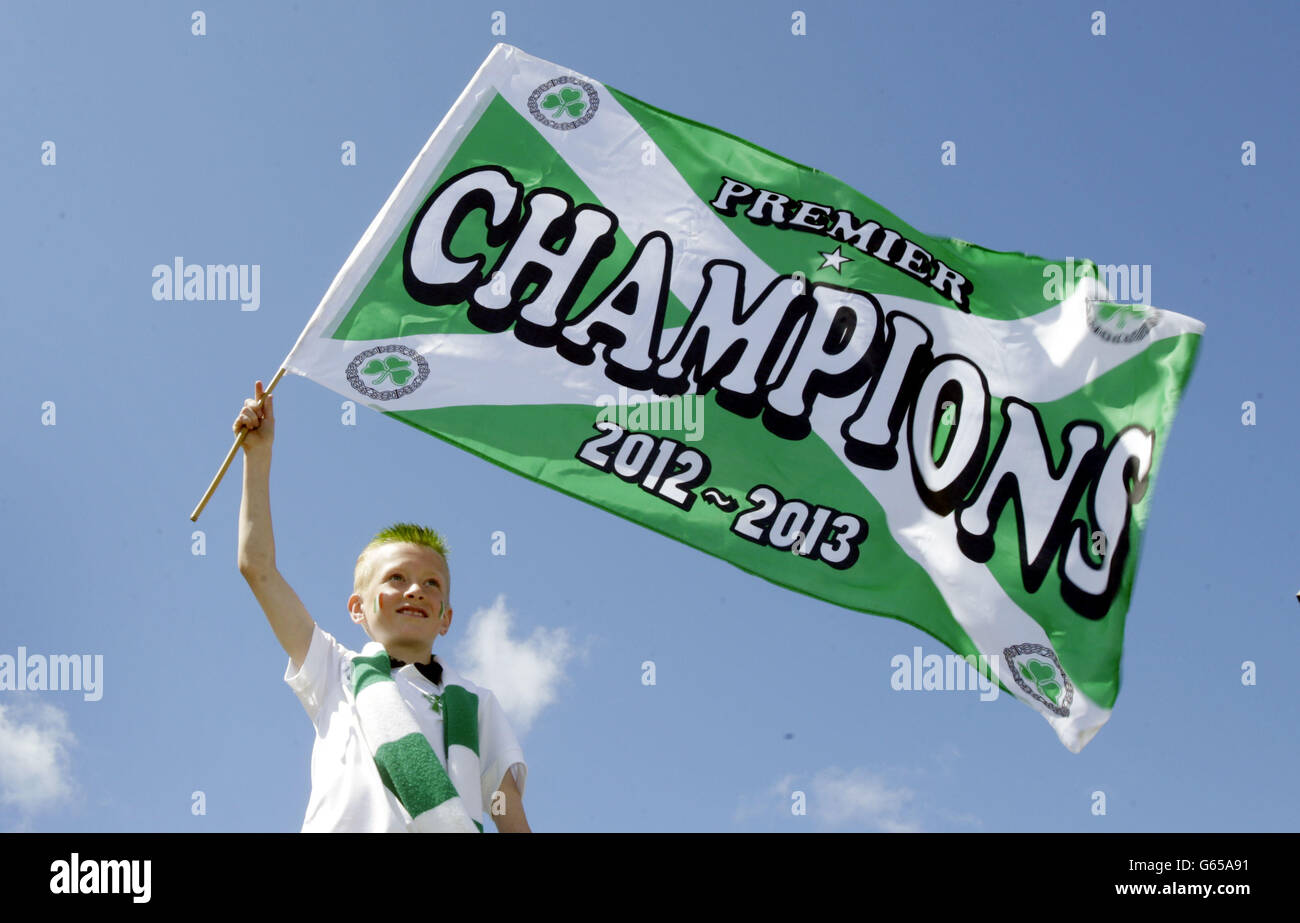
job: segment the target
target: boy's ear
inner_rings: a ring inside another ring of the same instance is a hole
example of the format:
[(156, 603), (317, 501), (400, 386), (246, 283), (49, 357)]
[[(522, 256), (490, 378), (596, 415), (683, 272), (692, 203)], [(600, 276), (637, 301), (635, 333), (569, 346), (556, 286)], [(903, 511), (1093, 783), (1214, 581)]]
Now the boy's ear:
[(348, 609), (352, 621), (360, 626), (369, 638), (374, 639), (369, 627), (365, 619), (365, 615), (362, 609), (362, 597), (354, 593), (348, 600)]
[(453, 609), (450, 607), (446, 607), (440, 633), (440, 635), (445, 635), (452, 621)]

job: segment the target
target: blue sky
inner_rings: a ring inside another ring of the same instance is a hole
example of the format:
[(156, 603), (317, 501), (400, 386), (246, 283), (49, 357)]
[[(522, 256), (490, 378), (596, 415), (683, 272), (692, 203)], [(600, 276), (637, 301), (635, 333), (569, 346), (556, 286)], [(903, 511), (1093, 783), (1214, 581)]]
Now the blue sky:
[[(344, 427), (336, 393), (291, 375), (279, 385), (272, 499), (279, 567), (321, 625), (355, 648), (365, 639), (344, 613), (356, 554), (374, 530), (397, 519), (427, 521), (449, 535), (456, 624), (435, 649), (470, 674), (502, 677), (530, 769), (524, 806), (536, 831), (1070, 831), (1297, 830), (1300, 816), (1293, 785), (1300, 707), (1289, 685), (1297, 639), (1297, 315), (1288, 267), (1294, 263), (1296, 8), (1284, 4), (1026, 3), (550, 3), (3, 4), (0, 14), (4, 290), (2, 510), (7, 597), (0, 652), (103, 655), (102, 694), (0, 691), (0, 829), (54, 831), (296, 831), (307, 805), (312, 726), (282, 677), (286, 660), (235, 565), (239, 461), (196, 526), (187, 517), (230, 444), (230, 424), (255, 379), (269, 380), (371, 218), (494, 44), (503, 40), (657, 105), (836, 175), (923, 230), (1001, 249), (1151, 267), (1152, 303), (1207, 323), (1199, 360), (1163, 457), (1128, 621), (1121, 692), (1110, 721), (1080, 755), (1070, 755), (1039, 716), (1007, 695), (890, 689), (895, 654), (945, 652), (917, 628), (802, 597), (365, 410)], [(180, 256), (191, 262), (260, 265), (261, 303), (154, 301), (152, 267)], [(357, 142), (357, 166), (340, 165), (342, 141)], [(957, 166), (939, 164), (943, 141), (957, 142)], [(206, 36), (191, 35), (193, 9), (206, 13)], [(807, 815), (790, 813), (794, 790), (807, 793)], [(656, 662), (656, 685), (641, 685), (643, 661)], [(806, 13), (806, 35), (791, 34), (792, 11)], [(1090, 33), (1097, 7), (1106, 12), (1106, 35)], [(1241, 164), (1243, 142), (1255, 142), (1257, 165)], [(55, 141), (56, 164), (42, 165), (43, 142)], [(496, 531), (506, 533), (507, 554), (490, 553)], [(1242, 662), (1254, 662), (1257, 683), (1242, 684)], [(492, 34), (493, 11), (504, 12), (506, 35)]]

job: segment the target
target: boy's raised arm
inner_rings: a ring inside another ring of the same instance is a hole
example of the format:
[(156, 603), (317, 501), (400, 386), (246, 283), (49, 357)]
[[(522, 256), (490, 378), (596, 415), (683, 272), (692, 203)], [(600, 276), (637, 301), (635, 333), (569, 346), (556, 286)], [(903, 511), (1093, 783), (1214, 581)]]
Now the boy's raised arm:
[(244, 469), (238, 540), (238, 566), (266, 615), (272, 629), (296, 670), (301, 667), (310, 646), (314, 623), (298, 596), (280, 574), (276, 566), (269, 500), (269, 473), (274, 432), (273, 395), (264, 395), (262, 381), (255, 383), (255, 399), (247, 399), (233, 426), (234, 431), (249, 430), (244, 440)]

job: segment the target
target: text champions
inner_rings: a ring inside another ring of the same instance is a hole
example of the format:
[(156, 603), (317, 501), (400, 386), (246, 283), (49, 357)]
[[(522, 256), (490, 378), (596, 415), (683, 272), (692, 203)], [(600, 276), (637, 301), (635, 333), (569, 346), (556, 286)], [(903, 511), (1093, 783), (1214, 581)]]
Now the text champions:
[[(953, 516), (960, 550), (971, 561), (984, 564), (993, 556), (996, 523), (1010, 502), (1017, 520), (1022, 586), (1035, 593), (1055, 563), (1064, 602), (1082, 617), (1102, 619), (1118, 592), (1130, 545), (1131, 508), (1146, 492), (1156, 433), (1134, 424), (1123, 428), (1104, 446), (1101, 426), (1088, 419), (1072, 420), (1059, 433), (1064, 449), (1058, 466), (1038, 409), (1014, 396), (1004, 397), (999, 442), (989, 452), (991, 403), (986, 376), (974, 362), (957, 352), (934, 355), (934, 336), (919, 320), (899, 310), (887, 314), (868, 292), (781, 275), (760, 292), (747, 292), (744, 267), (725, 258), (705, 262), (701, 292), (679, 332), (663, 330), (673, 259), (669, 234), (656, 229), (644, 235), (614, 281), (589, 304), (575, 304), (597, 264), (612, 254), (618, 218), (600, 205), (577, 205), (561, 190), (541, 186), (527, 193), (502, 166), (482, 166), (456, 174), (434, 191), (417, 214), (404, 247), (404, 285), (413, 300), (432, 306), (465, 305), (469, 322), (489, 333), (510, 329), (523, 344), (555, 351), (568, 362), (590, 366), (600, 345), (606, 377), (622, 386), (669, 395), (715, 391), (719, 406), (746, 418), (760, 417), (767, 430), (783, 439), (800, 440), (811, 432), (810, 413), (818, 396), (857, 398), (838, 429), (846, 459), (865, 468), (890, 470), (899, 463), (898, 439), (906, 438), (916, 495), (938, 516)], [(916, 246), (879, 226), (854, 225), (843, 211), (822, 232), (917, 274), (921, 256), (900, 257), (898, 247)], [(449, 246), (460, 225), (481, 210), (489, 247), (503, 249), (490, 269), (487, 254), (453, 255)], [(932, 284), (963, 310), (973, 284), (936, 260), (928, 261)], [(733, 215), (734, 199), (763, 195), (740, 182), (723, 176), (714, 209)], [(940, 419), (948, 407), (953, 428), (937, 460), (933, 452)], [(1085, 492), (1090, 523), (1073, 517)]]

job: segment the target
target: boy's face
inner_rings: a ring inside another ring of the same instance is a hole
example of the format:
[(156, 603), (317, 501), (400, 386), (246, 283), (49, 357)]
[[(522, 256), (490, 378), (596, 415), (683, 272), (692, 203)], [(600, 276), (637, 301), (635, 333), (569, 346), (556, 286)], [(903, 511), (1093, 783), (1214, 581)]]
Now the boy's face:
[(364, 596), (353, 594), (347, 604), (353, 620), (400, 659), (414, 662), (412, 654), (428, 654), (437, 636), (446, 634), (451, 622), (452, 610), (446, 604), (449, 585), (449, 572), (445, 559), (431, 548), (407, 543), (391, 543), (371, 551), (367, 558), (370, 568), (370, 580)]

